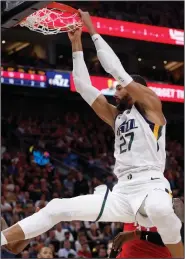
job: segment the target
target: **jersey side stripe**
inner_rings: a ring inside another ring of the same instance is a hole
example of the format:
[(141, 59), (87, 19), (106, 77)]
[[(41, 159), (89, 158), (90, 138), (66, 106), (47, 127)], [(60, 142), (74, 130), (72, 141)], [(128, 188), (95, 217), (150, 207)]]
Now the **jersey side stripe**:
[(158, 140), (158, 135), (159, 129), (159, 125), (155, 124), (153, 132), (156, 139)]
[(154, 124), (154, 128), (153, 131), (154, 135), (157, 140), (161, 137), (162, 133), (162, 127), (164, 126), (160, 126), (156, 124)]

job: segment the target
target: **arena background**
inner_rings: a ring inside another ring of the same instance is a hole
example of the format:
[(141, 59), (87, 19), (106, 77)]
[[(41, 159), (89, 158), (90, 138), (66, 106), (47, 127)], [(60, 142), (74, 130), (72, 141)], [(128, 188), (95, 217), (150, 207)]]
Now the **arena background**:
[[(89, 107), (75, 91), (71, 75), (72, 68), (71, 47), (66, 33), (53, 36), (45, 36), (14, 25), (26, 15), (33, 11), (31, 8), (41, 8), (46, 3), (17, 1), (16, 6), (14, 1), (3, 1), (1, 14), (2, 24), (1, 59), (2, 109), (1, 156), (1, 177), (2, 182), (1, 203), (1, 213), (10, 226), (19, 220), (32, 214), (37, 206), (43, 207), (53, 198), (71, 197), (92, 192), (97, 183), (96, 175), (111, 188), (117, 180), (112, 173), (114, 165), (113, 150), (113, 134), (110, 128), (98, 118)], [(140, 74), (146, 78), (148, 85), (156, 91), (163, 102), (163, 109), (168, 122), (167, 131), (167, 158), (165, 174), (171, 185), (174, 197), (180, 197), (184, 200), (184, 116), (183, 112), (184, 92), (184, 17), (184, 2), (103, 2), (95, 1), (93, 2), (64, 2), (71, 6), (89, 11), (98, 30), (115, 51), (121, 60), (126, 70), (130, 73)], [(107, 243), (123, 228), (123, 224), (92, 224), (88, 222), (66, 222), (58, 225), (50, 231), (32, 240), (30, 244), (23, 253), (15, 256), (2, 249), (2, 258), (37, 258), (38, 251), (45, 245), (53, 245), (55, 258), (61, 257), (62, 249), (70, 245), (72, 249), (69, 257), (83, 256), (88, 258), (95, 257), (103, 258), (107, 256)], [(114, 86), (114, 81), (102, 68), (97, 58), (95, 49), (88, 34), (83, 32), (83, 43), (85, 59), (95, 86), (109, 94)], [(83, 241), (89, 245), (80, 252)], [(113, 96), (107, 95), (108, 100), (114, 104)], [(127, 34), (122, 31), (121, 26), (127, 29)], [(69, 238), (70, 244), (65, 240)]]

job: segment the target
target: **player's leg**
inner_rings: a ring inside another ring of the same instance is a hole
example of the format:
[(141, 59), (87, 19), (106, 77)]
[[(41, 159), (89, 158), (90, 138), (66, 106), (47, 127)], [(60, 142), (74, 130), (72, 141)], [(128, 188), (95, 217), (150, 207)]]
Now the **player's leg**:
[[(4, 231), (1, 236), (2, 245), (14, 241), (29, 239), (39, 235), (47, 231), (55, 225), (61, 221), (71, 221), (75, 220), (88, 221), (95, 221), (99, 215), (102, 217), (99, 217), (101, 221), (110, 221), (133, 222), (133, 217), (128, 208), (127, 209), (127, 204), (124, 200), (114, 196), (110, 191), (106, 198), (105, 193), (105, 186), (104, 189), (99, 191), (92, 195), (79, 196), (74, 198), (66, 199), (54, 199), (47, 204), (47, 206), (31, 216), (22, 220), (16, 224), (9, 228)], [(98, 187), (99, 189), (102, 187)]]
[(181, 236), (180, 232), (181, 228), (181, 222), (174, 212), (173, 208), (172, 199), (168, 193), (164, 191), (159, 189), (156, 189), (149, 193), (145, 201), (145, 210), (148, 216), (152, 222), (157, 228), (158, 232), (162, 238), (163, 242), (168, 248), (171, 253), (173, 258), (184, 258), (183, 245), (181, 240)]

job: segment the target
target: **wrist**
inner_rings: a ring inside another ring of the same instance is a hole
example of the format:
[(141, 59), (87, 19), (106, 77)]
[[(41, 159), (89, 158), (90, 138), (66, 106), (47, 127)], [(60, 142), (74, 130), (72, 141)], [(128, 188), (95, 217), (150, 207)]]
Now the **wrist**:
[(77, 39), (73, 39), (71, 42), (72, 45), (81, 44), (82, 43), (81, 38), (75, 38)]
[(93, 25), (89, 26), (87, 26), (88, 30), (90, 35), (93, 36), (94, 34), (98, 34), (97, 33)]
[(89, 33), (92, 37), (94, 34), (98, 34), (97, 33), (95, 29), (91, 29), (93, 30), (89, 31)]
[(72, 50), (73, 52), (82, 51), (82, 46), (81, 39), (77, 39), (73, 41), (72, 44)]

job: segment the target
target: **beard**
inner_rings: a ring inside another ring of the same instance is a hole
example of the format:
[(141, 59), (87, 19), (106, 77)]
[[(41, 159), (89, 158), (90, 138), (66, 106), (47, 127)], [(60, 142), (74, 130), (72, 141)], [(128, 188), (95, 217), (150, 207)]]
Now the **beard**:
[(117, 105), (117, 109), (121, 112), (125, 111), (126, 110), (131, 108), (133, 104), (132, 102), (132, 98), (128, 95), (126, 95), (125, 97), (124, 95), (124, 99), (123, 97)]

